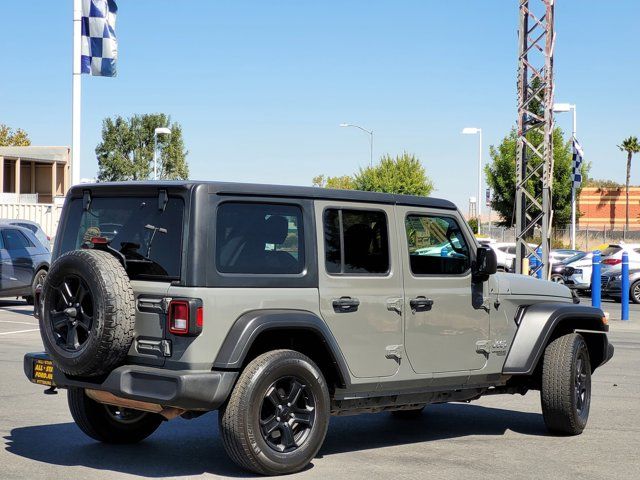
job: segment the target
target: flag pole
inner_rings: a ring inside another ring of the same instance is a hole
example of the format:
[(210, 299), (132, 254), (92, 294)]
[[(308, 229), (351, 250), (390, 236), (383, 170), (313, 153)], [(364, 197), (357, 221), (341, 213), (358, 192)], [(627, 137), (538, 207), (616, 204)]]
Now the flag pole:
[(81, 141), (80, 137), (81, 115), (81, 29), (82, 7), (82, 0), (73, 0), (73, 59), (72, 64), (73, 68), (72, 83), (72, 137), (71, 160), (71, 185), (75, 185), (80, 183), (80, 145)]
[[(572, 182), (572, 186), (571, 209), (571, 228), (570, 235), (571, 249), (576, 250), (576, 187), (575, 182)], [(574, 144), (576, 141), (577, 125), (576, 118), (577, 120), (576, 111), (576, 106), (574, 103), (573, 108), (572, 136)]]

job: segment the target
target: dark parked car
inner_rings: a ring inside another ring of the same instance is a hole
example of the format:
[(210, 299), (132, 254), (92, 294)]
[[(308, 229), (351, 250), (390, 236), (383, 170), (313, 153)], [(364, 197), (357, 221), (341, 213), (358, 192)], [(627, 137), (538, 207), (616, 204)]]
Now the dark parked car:
[[(602, 295), (605, 297), (610, 298), (618, 302), (621, 302), (621, 281), (622, 277), (620, 268), (616, 269), (612, 269), (603, 272), (601, 279), (602, 291)], [(631, 269), (629, 273), (629, 298), (633, 303), (640, 304), (640, 269)]]
[(33, 302), (36, 287), (42, 284), (49, 268), (51, 257), (49, 250), (41, 243), (29, 229), (0, 223), (0, 296), (23, 296), (29, 304)]
[(51, 251), (52, 239), (44, 231), (40, 225), (36, 222), (28, 220), (18, 219), (0, 219), (0, 224), (5, 224), (25, 228), (31, 231), (34, 235), (47, 250)]

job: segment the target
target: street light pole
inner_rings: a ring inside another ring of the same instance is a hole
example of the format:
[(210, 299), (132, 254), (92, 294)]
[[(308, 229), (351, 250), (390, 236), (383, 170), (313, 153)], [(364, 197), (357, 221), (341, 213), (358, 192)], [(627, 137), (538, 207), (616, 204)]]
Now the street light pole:
[(478, 196), (477, 211), (478, 223), (480, 226), (481, 210), (481, 203), (480, 199), (482, 198), (482, 129), (473, 127), (467, 127), (462, 130), (462, 134), (479, 134), (478, 166)]
[[(572, 182), (571, 197), (571, 234), (570, 232), (571, 249), (575, 250), (576, 246), (576, 190)], [(572, 111), (573, 116), (572, 133), (572, 140), (576, 140), (577, 119), (576, 108), (576, 104), (560, 103), (555, 103), (553, 107), (554, 112), (562, 113), (565, 112)]]
[(372, 130), (368, 130), (358, 125), (346, 123), (342, 123), (338, 126), (343, 127), (352, 127), (357, 128), (366, 133), (369, 134), (370, 138), (370, 167), (374, 166), (373, 165), (373, 136), (374, 134)]
[(171, 129), (164, 127), (159, 127), (154, 129), (154, 141), (153, 164), (153, 179), (157, 181), (157, 138), (158, 134), (171, 134)]

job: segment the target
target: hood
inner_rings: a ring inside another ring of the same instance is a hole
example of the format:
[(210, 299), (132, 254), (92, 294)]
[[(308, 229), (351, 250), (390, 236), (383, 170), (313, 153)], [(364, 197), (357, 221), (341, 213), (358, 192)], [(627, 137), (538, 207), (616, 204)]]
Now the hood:
[(510, 294), (516, 295), (539, 296), (547, 296), (558, 297), (572, 300), (571, 292), (568, 287), (560, 284), (531, 277), (523, 275), (506, 273), (498, 273), (495, 275), (498, 282), (498, 290), (501, 295)]

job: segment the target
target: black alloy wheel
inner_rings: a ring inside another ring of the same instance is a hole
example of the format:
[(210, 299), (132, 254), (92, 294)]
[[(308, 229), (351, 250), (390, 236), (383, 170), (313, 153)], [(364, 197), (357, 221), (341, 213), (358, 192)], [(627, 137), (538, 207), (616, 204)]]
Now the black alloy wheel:
[(296, 377), (283, 377), (272, 383), (265, 392), (261, 407), (260, 418), (260, 428), (262, 436), (266, 443), (277, 452), (288, 453), (300, 448), (306, 442), (313, 427), (315, 419), (315, 410), (316, 400), (312, 391), (304, 384), (303, 380)]
[(52, 308), (49, 315), (51, 326), (57, 345), (68, 352), (79, 352), (87, 342), (89, 338), (93, 321), (94, 303), (88, 287), (83, 279), (74, 275), (66, 275), (59, 284), (53, 286), (53, 295)]

